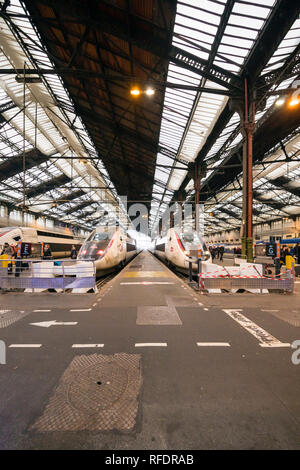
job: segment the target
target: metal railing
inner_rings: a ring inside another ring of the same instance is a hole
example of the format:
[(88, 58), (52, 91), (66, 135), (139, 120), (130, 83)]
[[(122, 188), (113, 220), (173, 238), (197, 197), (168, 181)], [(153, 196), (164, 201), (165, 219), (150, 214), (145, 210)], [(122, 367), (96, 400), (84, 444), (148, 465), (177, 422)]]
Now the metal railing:
[(93, 260), (81, 261), (68, 259), (48, 260), (26, 259), (0, 259), (0, 289), (5, 290), (14, 290), (18, 289), (31, 290), (34, 292), (43, 290), (52, 289), (65, 291), (67, 289), (85, 289), (87, 290), (96, 288), (96, 268)]

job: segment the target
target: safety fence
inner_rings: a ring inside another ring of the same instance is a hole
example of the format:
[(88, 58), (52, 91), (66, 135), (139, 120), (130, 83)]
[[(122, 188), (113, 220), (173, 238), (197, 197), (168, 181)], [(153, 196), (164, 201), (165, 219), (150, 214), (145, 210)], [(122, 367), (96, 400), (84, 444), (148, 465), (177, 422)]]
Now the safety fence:
[(265, 291), (280, 290), (290, 292), (294, 292), (294, 278), (289, 279), (285, 278), (247, 277), (206, 277), (199, 275), (199, 289), (208, 291), (220, 289), (228, 291), (243, 290), (253, 291), (254, 290), (264, 294)]
[(96, 274), (95, 265), (93, 261), (78, 262), (77, 260), (55, 260), (51, 261), (47, 260), (27, 259), (17, 260), (19, 259), (0, 259), (0, 289), (5, 290), (11, 290), (22, 289), (26, 292), (39, 292), (50, 289), (59, 292), (71, 289), (73, 293), (83, 293), (92, 289), (96, 292)]
[(267, 276), (263, 274), (263, 269), (262, 265), (256, 265), (252, 263), (242, 263), (239, 267), (233, 266), (228, 266), (204, 265), (199, 259), (197, 269), (196, 282), (193, 280), (194, 276), (192, 272), (191, 262), (189, 271), (190, 283), (202, 292), (206, 291), (209, 293), (220, 293), (223, 291), (236, 292), (243, 290), (255, 293), (267, 293), (273, 290), (294, 293), (294, 281), (295, 275), (294, 271), (290, 270), (284, 273), (273, 276)]

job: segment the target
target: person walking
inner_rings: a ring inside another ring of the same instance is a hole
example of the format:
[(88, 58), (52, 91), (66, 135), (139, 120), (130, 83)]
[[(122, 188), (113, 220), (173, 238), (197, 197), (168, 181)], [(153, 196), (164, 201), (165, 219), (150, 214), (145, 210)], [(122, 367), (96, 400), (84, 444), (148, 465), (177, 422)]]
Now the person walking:
[(224, 246), (222, 245), (219, 250), (219, 253), (220, 261), (223, 261), (224, 250)]
[(77, 254), (75, 245), (72, 245), (71, 252), (70, 257), (71, 255), (71, 259), (75, 259), (77, 258)]

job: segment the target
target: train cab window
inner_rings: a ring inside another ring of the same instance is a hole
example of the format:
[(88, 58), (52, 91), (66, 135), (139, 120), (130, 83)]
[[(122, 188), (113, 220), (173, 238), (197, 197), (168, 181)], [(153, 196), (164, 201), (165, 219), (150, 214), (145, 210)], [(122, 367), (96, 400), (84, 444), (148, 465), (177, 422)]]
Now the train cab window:
[(103, 241), (108, 239), (108, 233), (100, 232), (96, 232), (93, 237), (92, 240), (95, 241)]
[(21, 239), (21, 237), (19, 236), (17, 236), (12, 238), (16, 241), (22, 240)]

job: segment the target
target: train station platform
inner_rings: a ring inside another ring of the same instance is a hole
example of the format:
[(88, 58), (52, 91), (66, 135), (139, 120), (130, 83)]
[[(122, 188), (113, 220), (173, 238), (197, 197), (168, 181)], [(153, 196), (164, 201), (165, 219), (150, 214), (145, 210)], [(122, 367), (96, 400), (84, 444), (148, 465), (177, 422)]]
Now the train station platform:
[(291, 343), (300, 338), (300, 327), (274, 313), (281, 307), (273, 308), (258, 304), (256, 295), (205, 296), (195, 292), (180, 278), (148, 252), (142, 252), (96, 294), (91, 294), (94, 302), (83, 305), (81, 299), (77, 307), (61, 306), (38, 309), (0, 329), (0, 338), (6, 344), (6, 365), (0, 365), (1, 403), (0, 449), (160, 449), (300, 449), (300, 365), (293, 364)]

